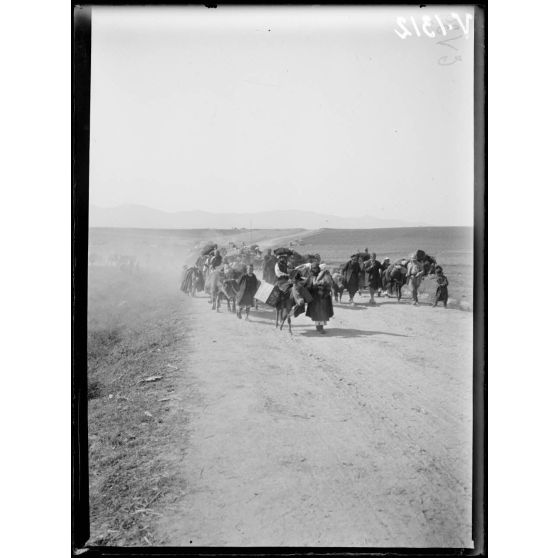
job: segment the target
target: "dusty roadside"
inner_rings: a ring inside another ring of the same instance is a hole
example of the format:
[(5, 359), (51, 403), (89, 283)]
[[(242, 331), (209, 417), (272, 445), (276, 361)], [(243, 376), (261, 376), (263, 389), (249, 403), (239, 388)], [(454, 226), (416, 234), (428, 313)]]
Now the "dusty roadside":
[(176, 387), (184, 385), (183, 354), (185, 347), (185, 315), (181, 307), (182, 300), (175, 283), (156, 273), (128, 274), (118, 269), (102, 267), (90, 269), (88, 331), (88, 404), (90, 511), (90, 545), (114, 546), (163, 544), (155, 534), (153, 526), (169, 504), (183, 497), (186, 484), (181, 467), (187, 442), (188, 416), (186, 408), (177, 402)]

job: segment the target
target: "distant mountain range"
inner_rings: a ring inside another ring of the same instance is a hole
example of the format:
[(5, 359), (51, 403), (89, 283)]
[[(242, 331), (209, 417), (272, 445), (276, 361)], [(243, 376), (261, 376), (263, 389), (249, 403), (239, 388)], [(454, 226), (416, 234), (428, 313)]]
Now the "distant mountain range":
[(422, 223), (415, 223), (393, 219), (382, 219), (368, 215), (360, 217), (343, 217), (296, 210), (284, 210), (253, 213), (214, 213), (202, 211), (189, 211), (167, 212), (139, 205), (123, 205), (112, 208), (105, 208), (91, 205), (89, 212), (89, 227), (176, 229), (195, 229), (199, 228), (228, 229), (236, 228), (271, 229), (303, 228), (308, 229), (331, 228), (359, 229), (428, 226)]

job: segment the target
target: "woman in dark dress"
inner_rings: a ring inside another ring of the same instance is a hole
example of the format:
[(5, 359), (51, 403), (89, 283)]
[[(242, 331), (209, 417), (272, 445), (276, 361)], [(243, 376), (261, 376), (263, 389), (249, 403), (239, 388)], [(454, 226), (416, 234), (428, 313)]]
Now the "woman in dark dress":
[(254, 295), (256, 294), (259, 284), (259, 282), (256, 276), (253, 272), (253, 265), (249, 265), (246, 273), (241, 276), (238, 282), (239, 288), (236, 296), (238, 309), (237, 312), (237, 316), (240, 320), (242, 316), (242, 309), (244, 308), (246, 312), (246, 317), (244, 318), (248, 321), (250, 309), (254, 304)]
[(327, 271), (320, 271), (319, 264), (316, 262), (311, 265), (310, 275), (307, 280), (306, 286), (313, 300), (308, 303), (306, 313), (316, 324), (316, 330), (323, 334), (325, 333), (324, 326), (333, 315), (333, 307), (331, 293), (331, 281), (327, 281)]

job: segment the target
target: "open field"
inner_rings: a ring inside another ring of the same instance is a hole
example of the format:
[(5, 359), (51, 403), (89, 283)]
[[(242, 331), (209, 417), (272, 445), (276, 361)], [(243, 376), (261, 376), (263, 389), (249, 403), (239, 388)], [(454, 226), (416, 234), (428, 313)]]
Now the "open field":
[[(201, 229), (183, 230), (117, 229), (90, 229), (90, 253), (100, 259), (100, 263), (106, 263), (111, 254), (135, 255), (141, 267), (169, 274), (180, 273), (181, 265), (194, 263), (197, 253), (194, 247), (205, 241), (212, 240), (224, 246), (230, 241), (237, 242), (258, 243), (262, 249), (271, 248), (286, 244), (291, 240), (302, 240), (302, 245), (293, 247), (301, 253), (320, 253), (324, 262), (334, 265), (339, 265), (347, 261), (351, 254), (366, 247), (372, 252), (376, 252), (380, 261), (385, 257), (390, 257), (392, 261), (405, 257), (418, 248), (437, 258), (449, 280), (450, 307), (472, 308), (473, 296), (473, 229), (466, 227), (423, 227), (395, 229), (322, 229), (315, 231), (299, 229), (227, 230)], [(434, 282), (426, 280), (421, 287), (424, 302), (429, 300), (435, 290)]]
[[(195, 257), (195, 245), (202, 240), (217, 239), (214, 231), (111, 231), (107, 229), (90, 231), (91, 252), (137, 255), (140, 268), (131, 272), (99, 263), (89, 267), (89, 431), (90, 435), (91, 543), (111, 545), (178, 545), (471, 546), (472, 372), (472, 312), (412, 305), (380, 297), (378, 307), (368, 309), (366, 296), (355, 298), (357, 306), (337, 305), (326, 336), (317, 335), (311, 321), (303, 315), (293, 321), (293, 336), (273, 328), (273, 312), (267, 306), (252, 314), (251, 321), (240, 321), (232, 314), (211, 312), (206, 297), (188, 298), (178, 291), (181, 266)], [(395, 257), (398, 240), (376, 242), (386, 247), (386, 253), (374, 247), (374, 231), (350, 232), (346, 240), (325, 230), (313, 231), (252, 231), (252, 240), (266, 246), (293, 236), (304, 239), (300, 252), (319, 252), (331, 263), (345, 260), (345, 254), (365, 247)], [(444, 254), (466, 270), (467, 253), (460, 260), (457, 240), (452, 248), (413, 243), (412, 237), (402, 256), (419, 247)]]

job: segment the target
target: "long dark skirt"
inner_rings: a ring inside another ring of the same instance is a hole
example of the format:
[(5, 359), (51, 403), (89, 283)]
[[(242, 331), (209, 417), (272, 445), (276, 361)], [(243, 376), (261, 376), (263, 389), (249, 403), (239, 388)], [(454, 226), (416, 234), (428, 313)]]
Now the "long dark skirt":
[(353, 273), (350, 278), (347, 285), (347, 289), (349, 293), (350, 298), (352, 299), (357, 291), (359, 290), (359, 277), (357, 274)]
[(382, 287), (382, 277), (380, 273), (378, 272), (374, 272), (376, 273), (370, 273), (369, 278), (369, 287), (374, 290), (377, 290)]
[(331, 295), (332, 294), (322, 295), (315, 291), (311, 291), (313, 299), (307, 306), (306, 315), (315, 321), (327, 322), (333, 315), (333, 307)]

